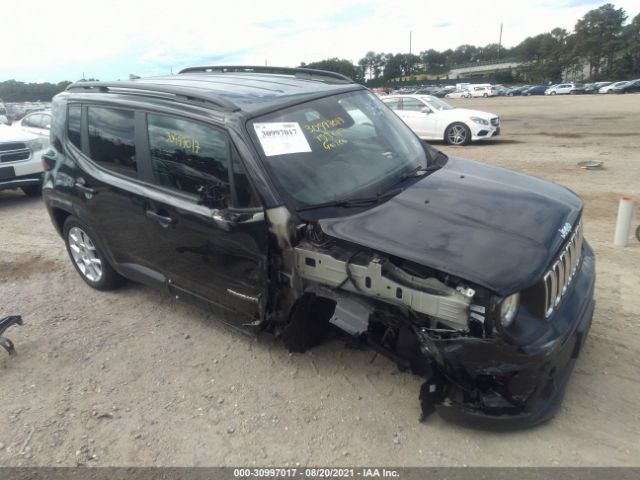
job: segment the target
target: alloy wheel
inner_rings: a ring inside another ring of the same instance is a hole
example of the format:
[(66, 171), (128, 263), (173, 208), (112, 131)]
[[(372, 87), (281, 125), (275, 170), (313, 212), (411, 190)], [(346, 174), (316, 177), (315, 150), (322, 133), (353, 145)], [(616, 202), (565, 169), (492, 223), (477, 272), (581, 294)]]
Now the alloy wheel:
[(79, 271), (91, 282), (99, 282), (103, 274), (102, 266), (102, 262), (97, 253), (96, 247), (87, 233), (80, 228), (74, 226), (69, 230), (68, 237), (69, 248), (73, 259)]
[(461, 145), (465, 143), (467, 139), (467, 133), (464, 127), (460, 125), (453, 125), (449, 130), (447, 134), (447, 138), (449, 142), (454, 145)]

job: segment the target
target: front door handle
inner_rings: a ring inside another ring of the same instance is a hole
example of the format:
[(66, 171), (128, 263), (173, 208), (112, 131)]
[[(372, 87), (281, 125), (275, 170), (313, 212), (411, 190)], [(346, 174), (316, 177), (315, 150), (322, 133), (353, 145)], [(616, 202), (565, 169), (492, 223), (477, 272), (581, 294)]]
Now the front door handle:
[(76, 182), (74, 186), (76, 189), (84, 193), (93, 195), (99, 192), (95, 189), (94, 188), (88, 187), (82, 183), (78, 182)]
[(171, 217), (162, 215), (152, 210), (148, 210), (145, 212), (148, 219), (149, 218), (155, 220), (163, 227), (167, 227), (176, 223), (176, 220)]

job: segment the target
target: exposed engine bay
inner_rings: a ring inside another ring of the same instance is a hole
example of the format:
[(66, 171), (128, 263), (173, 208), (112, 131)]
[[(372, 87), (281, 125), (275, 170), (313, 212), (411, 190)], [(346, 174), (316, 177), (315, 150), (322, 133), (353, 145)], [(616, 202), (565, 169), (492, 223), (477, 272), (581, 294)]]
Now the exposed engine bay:
[(464, 337), (484, 338), (490, 326), (485, 323), (486, 303), (489, 297), (483, 290), (455, 278), (424, 267), (337, 240), (325, 235), (318, 224), (286, 225), (289, 220), (288, 212), (268, 212), (271, 220), (281, 220), (272, 223), (272, 233), (276, 234), (282, 253), (279, 265), (280, 283), (291, 287), (280, 292), (281, 312), (285, 312), (290, 304), (290, 314), (279, 334), (291, 351), (302, 352), (319, 343), (330, 324), (395, 361), (401, 369), (408, 369), (428, 379), (420, 394), (423, 418), (435, 410), (435, 402), (444, 399), (444, 366), (437, 366), (442, 359), (431, 340)]

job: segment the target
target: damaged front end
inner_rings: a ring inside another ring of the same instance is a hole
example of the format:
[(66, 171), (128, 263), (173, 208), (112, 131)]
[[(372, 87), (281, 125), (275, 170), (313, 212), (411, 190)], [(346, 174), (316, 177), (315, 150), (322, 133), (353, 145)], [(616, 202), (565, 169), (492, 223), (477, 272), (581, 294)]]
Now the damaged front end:
[[(538, 283), (517, 296), (520, 300), (507, 327), (501, 321), (504, 298), (487, 288), (420, 264), (325, 235), (317, 222), (294, 226), (281, 209), (267, 212), (280, 253), (273, 267), (275, 280), (279, 285), (273, 303), (286, 319), (276, 330), (291, 351), (303, 351), (319, 343), (330, 325), (334, 325), (352, 337), (394, 360), (400, 367), (426, 378), (419, 395), (423, 419), (436, 410), (447, 419), (492, 429), (511, 429), (534, 425), (551, 418), (560, 404), (566, 384), (589, 327), (593, 310), (594, 258), (589, 246), (573, 251), (574, 262), (570, 280), (568, 269), (563, 292), (551, 319), (538, 313), (537, 298), (547, 294)], [(572, 242), (582, 241), (582, 237), (573, 235)]]

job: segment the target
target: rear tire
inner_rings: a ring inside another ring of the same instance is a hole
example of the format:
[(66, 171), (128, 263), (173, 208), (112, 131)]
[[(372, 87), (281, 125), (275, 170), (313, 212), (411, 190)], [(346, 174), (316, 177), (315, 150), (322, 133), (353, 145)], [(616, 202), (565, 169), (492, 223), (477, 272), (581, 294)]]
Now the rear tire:
[(106, 259), (96, 242), (97, 237), (90, 228), (75, 217), (70, 216), (64, 221), (63, 236), (67, 250), (72, 263), (83, 280), (92, 288), (103, 291), (114, 290), (125, 283), (125, 279), (115, 271)]
[(26, 195), (30, 197), (38, 197), (42, 195), (42, 186), (38, 184), (39, 185), (32, 185), (21, 187), (21, 189), (24, 193)]
[(638, 240), (639, 242), (640, 240), (640, 224), (636, 229), (635, 233), (636, 237)]

